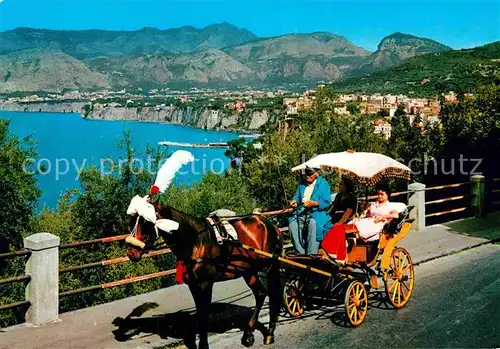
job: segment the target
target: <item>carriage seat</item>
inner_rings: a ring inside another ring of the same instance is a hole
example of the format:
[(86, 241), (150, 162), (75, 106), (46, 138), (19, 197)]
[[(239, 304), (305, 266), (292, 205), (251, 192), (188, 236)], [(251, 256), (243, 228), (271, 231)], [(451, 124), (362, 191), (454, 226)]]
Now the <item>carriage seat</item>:
[(414, 207), (405, 205), (407, 204), (396, 202), (390, 202), (391, 206), (398, 212), (398, 218), (393, 219), (385, 224), (382, 231), (387, 234), (396, 235), (401, 229), (403, 225), (408, 219), (409, 215), (409, 211)]

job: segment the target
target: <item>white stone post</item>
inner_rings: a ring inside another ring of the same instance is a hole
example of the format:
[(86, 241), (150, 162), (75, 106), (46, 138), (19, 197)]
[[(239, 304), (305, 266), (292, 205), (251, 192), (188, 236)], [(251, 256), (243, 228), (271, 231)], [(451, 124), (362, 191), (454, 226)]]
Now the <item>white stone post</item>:
[(58, 320), (59, 302), (59, 250), (60, 238), (49, 233), (40, 233), (29, 236), (23, 240), (25, 248), (31, 250), (31, 254), (26, 264), (26, 274), (31, 275), (31, 279), (26, 288), (26, 300), (30, 301), (31, 305), (26, 314), (26, 324), (36, 326), (51, 322)]
[(409, 213), (410, 219), (414, 219), (414, 222), (412, 224), (412, 228), (417, 231), (422, 231), (426, 228), (425, 219), (425, 184), (419, 183), (413, 183), (409, 185), (410, 198), (409, 196), (409, 206), (414, 206), (412, 210)]
[(485, 177), (479, 173), (478, 175), (474, 175), (470, 177), (471, 184), (471, 206), (474, 216), (478, 218), (485, 216)]

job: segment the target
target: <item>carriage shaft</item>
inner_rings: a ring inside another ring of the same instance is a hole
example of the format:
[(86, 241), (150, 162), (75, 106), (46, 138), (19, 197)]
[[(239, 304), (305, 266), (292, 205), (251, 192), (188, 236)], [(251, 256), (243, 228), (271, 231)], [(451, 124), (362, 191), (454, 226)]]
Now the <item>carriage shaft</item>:
[(327, 272), (313, 267), (284, 258), (278, 255), (274, 254), (261, 250), (255, 248), (244, 244), (238, 243), (238, 245), (246, 250), (269, 258), (276, 259), (286, 264), (287, 264), (314, 272), (328, 277), (332, 277), (332, 273)]

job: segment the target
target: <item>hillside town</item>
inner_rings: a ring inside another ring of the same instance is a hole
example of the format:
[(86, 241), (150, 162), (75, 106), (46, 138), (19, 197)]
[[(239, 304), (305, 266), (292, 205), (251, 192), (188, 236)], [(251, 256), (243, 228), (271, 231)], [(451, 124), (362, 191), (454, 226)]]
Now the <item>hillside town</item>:
[[(285, 115), (285, 119), (292, 120), (294, 116), (312, 107), (315, 99), (315, 90), (306, 90), (301, 93), (294, 93), (284, 89), (270, 90), (258, 90), (248, 89), (241, 91), (202, 89), (193, 88), (187, 91), (165, 89), (151, 89), (145, 93), (141, 90), (133, 91), (107, 91), (85, 92), (75, 91), (59, 94), (50, 93), (40, 96), (36, 94), (19, 97), (0, 98), (0, 109), (8, 110), (12, 104), (51, 104), (67, 102), (89, 102), (102, 105), (108, 104), (126, 107), (135, 107), (139, 106), (160, 108), (171, 106), (173, 101), (180, 106), (184, 105), (189, 106), (193, 102), (210, 107), (217, 105), (232, 111), (236, 114), (241, 114), (249, 107), (261, 104), (263, 100), (281, 100)], [(403, 106), (405, 112), (408, 116), (411, 124), (416, 114), (420, 116), (423, 123), (437, 123), (440, 110), (440, 105), (436, 98), (416, 98), (403, 95), (377, 94), (340, 94), (336, 97), (334, 111), (339, 115), (347, 116), (352, 114), (371, 115), (375, 114), (381, 117), (374, 122), (374, 132), (382, 135), (388, 140), (391, 135), (391, 126), (390, 121), (399, 106)], [(447, 103), (453, 103), (457, 101), (457, 94), (451, 91), (443, 96)], [(121, 104), (116, 102), (121, 100)]]
[[(412, 98), (405, 95), (383, 95), (378, 93), (376, 94), (341, 94), (335, 99), (338, 106), (334, 108), (335, 112), (340, 115), (349, 115), (355, 112), (362, 114), (376, 114), (382, 117), (374, 123), (374, 132), (383, 134), (386, 139), (389, 139), (391, 135), (391, 125), (389, 121), (394, 115), (399, 106), (403, 106), (405, 112), (409, 117), (410, 124), (418, 114), (421, 118), (423, 123), (434, 123), (438, 121), (438, 117), (440, 110), (440, 105), (437, 99), (427, 98)], [(289, 118), (297, 114), (302, 110), (306, 110), (313, 105), (314, 98), (313, 91), (309, 90), (304, 92), (302, 96), (297, 96), (284, 98), (283, 103), (286, 109), (286, 113)], [(443, 96), (447, 103), (455, 103), (457, 100), (457, 94), (451, 91)]]

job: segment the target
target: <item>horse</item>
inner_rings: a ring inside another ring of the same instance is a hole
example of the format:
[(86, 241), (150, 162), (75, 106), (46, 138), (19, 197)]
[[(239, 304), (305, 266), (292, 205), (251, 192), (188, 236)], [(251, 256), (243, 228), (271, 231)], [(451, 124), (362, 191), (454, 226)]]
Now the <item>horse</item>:
[[(243, 277), (255, 297), (255, 308), (241, 339), (242, 346), (251, 347), (255, 340), (253, 333), (257, 326), (264, 329), (264, 344), (268, 345), (274, 343), (274, 333), (279, 315), (281, 300), (279, 262), (269, 258), (261, 258), (255, 253), (241, 248), (239, 244), (229, 241), (219, 244), (216, 239), (211, 223), (206, 219), (195, 218), (172, 207), (154, 203), (157, 219), (167, 219), (178, 223), (178, 228), (170, 232), (159, 230), (153, 223), (136, 214), (131, 219), (132, 235), (142, 243), (127, 245), (127, 255), (131, 261), (138, 261), (143, 253), (151, 248), (160, 234), (176, 258), (186, 266), (182, 280), (188, 285), (195, 303), (200, 336), (198, 349), (208, 348), (208, 323), (214, 283)], [(263, 216), (253, 214), (231, 218), (230, 223), (237, 232), (238, 242), (268, 252), (281, 255), (283, 250), (283, 238), (279, 229)], [(269, 296), (270, 314), (270, 321), (268, 330), (257, 320), (266, 297)], [(267, 280), (267, 290), (258, 273), (264, 274)]]

